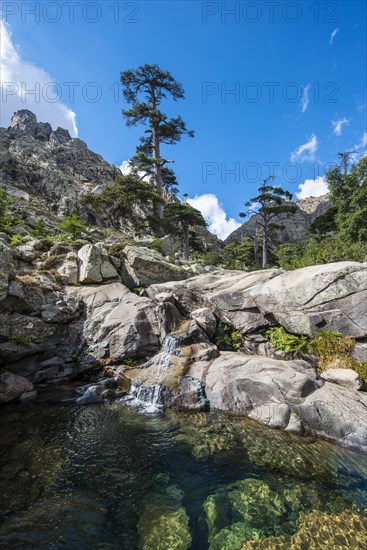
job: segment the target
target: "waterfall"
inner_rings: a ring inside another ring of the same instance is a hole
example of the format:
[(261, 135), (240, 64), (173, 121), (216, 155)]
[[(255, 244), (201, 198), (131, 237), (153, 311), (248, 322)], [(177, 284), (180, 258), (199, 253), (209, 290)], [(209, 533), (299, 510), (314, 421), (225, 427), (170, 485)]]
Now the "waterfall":
[(141, 407), (146, 413), (153, 413), (162, 409), (162, 395), (163, 387), (161, 383), (169, 367), (171, 356), (174, 355), (179, 343), (178, 339), (171, 336), (168, 336), (164, 339), (161, 352), (147, 362), (144, 368), (149, 368), (153, 370), (155, 382), (153, 385), (147, 386), (140, 385), (135, 382), (131, 384), (128, 400), (131, 405)]

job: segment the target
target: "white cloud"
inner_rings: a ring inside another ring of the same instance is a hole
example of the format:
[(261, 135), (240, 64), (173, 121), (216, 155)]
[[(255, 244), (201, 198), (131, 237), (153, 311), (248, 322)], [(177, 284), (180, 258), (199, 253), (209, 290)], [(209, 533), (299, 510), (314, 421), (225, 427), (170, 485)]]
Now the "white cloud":
[(329, 45), (333, 45), (332, 44), (336, 35), (339, 31), (339, 28), (337, 28), (333, 30), (330, 36), (329, 43)]
[[(0, 63), (1, 81), (1, 112), (0, 125), (7, 127), (10, 123), (13, 113), (21, 109), (28, 109), (35, 113), (40, 122), (49, 122), (54, 129), (58, 126), (68, 129), (73, 138), (78, 135), (75, 112), (58, 100), (51, 102), (47, 100), (47, 96), (52, 99), (58, 97), (52, 88), (51, 83), (56, 81), (48, 73), (41, 68), (23, 59), (17, 46), (13, 43), (9, 25), (0, 19), (1, 49), (1, 59)], [(36, 94), (24, 93), (29, 90), (36, 90)]]
[(315, 179), (307, 179), (299, 185), (299, 191), (295, 194), (298, 199), (304, 199), (308, 197), (316, 197), (324, 195), (328, 193), (328, 188), (325, 177), (318, 177)]
[(352, 151), (353, 150), (357, 151), (351, 155), (351, 161), (354, 163), (359, 162), (357, 161), (363, 157), (367, 156), (367, 132), (364, 132), (359, 143), (358, 143), (352, 147)]
[(303, 114), (307, 109), (309, 104), (309, 91), (311, 87), (311, 85), (309, 84), (303, 87), (303, 91), (301, 99), (301, 110)]
[(333, 126), (333, 132), (336, 136), (340, 136), (344, 125), (349, 125), (349, 121), (346, 117), (342, 117), (344, 118), (335, 121), (331, 121), (331, 122)]
[(122, 162), (118, 167), (122, 173), (123, 175), (127, 175), (131, 173), (131, 168), (129, 162), (130, 161), (122, 161)]
[(315, 160), (315, 154), (317, 150), (318, 146), (318, 142), (317, 138), (314, 133), (309, 140), (309, 141), (299, 147), (291, 155), (291, 162), (298, 162), (296, 161), (302, 162), (306, 160)]
[[(122, 162), (118, 167), (124, 176), (132, 173), (132, 166), (130, 165), (130, 161), (122, 161)], [(144, 175), (143, 171), (138, 171), (137, 176), (142, 180), (148, 182), (150, 181), (150, 176), (148, 175)]]
[(233, 218), (227, 219), (226, 213), (220, 204), (216, 195), (212, 194), (204, 194), (187, 200), (188, 203), (195, 208), (200, 211), (207, 222), (209, 231), (217, 235), (220, 239), (224, 239), (232, 232), (242, 225)]

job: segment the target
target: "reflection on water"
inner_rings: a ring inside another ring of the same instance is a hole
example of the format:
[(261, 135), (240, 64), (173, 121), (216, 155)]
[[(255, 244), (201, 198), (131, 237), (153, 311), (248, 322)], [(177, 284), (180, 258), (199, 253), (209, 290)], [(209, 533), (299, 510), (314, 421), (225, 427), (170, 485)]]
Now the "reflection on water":
[[(283, 539), (285, 548), (291, 548), (292, 536), (302, 536), (302, 524), (317, 520), (334, 532), (333, 523), (340, 526), (347, 516), (358, 529), (359, 537), (364, 536), (361, 516), (367, 508), (367, 458), (333, 446), (323, 441), (296, 437), (263, 427), (244, 419), (235, 419), (215, 412), (208, 414), (183, 414), (170, 411), (164, 414), (145, 415), (121, 402), (80, 408), (70, 403), (44, 403), (40, 405), (10, 405), (2, 408), (0, 419), (1, 438), (0, 481), (0, 548), (105, 549), (206, 550), (245, 548), (276, 548)], [(363, 540), (348, 539), (347, 534), (336, 547), (365, 548)]]

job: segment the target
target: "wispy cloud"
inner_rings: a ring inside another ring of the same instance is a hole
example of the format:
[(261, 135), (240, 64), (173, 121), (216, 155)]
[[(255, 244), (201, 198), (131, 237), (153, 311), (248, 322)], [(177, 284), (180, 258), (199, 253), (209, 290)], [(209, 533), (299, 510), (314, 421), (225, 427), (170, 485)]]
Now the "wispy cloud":
[(356, 162), (361, 158), (367, 156), (367, 132), (365, 132), (362, 136), (360, 141), (351, 148), (356, 152), (351, 155), (351, 158), (352, 162)]
[(333, 45), (332, 44), (336, 35), (339, 31), (339, 28), (337, 28), (333, 30), (330, 36), (329, 43), (329, 45)]
[[(0, 18), (1, 50), (0, 70), (1, 74), (1, 95), (2, 99), (0, 125), (8, 126), (14, 112), (26, 108), (34, 112), (40, 122), (48, 122), (54, 127), (59, 126), (68, 129), (74, 138), (78, 135), (75, 112), (60, 101), (48, 101), (42, 92), (45, 88), (49, 89), (54, 80), (45, 70), (23, 59), (18, 48), (13, 42), (9, 25)], [(36, 93), (26, 93), (27, 90), (36, 90)], [(26, 82), (26, 90), (23, 87)]]
[(291, 162), (302, 162), (306, 160), (315, 160), (315, 154), (317, 150), (318, 146), (318, 141), (316, 135), (312, 133), (312, 135), (308, 142), (305, 143), (298, 147), (291, 155)]
[(316, 197), (324, 195), (328, 193), (328, 187), (325, 178), (320, 176), (315, 179), (307, 179), (299, 185), (299, 191), (295, 193), (296, 197), (300, 200), (300, 199), (304, 199), (308, 197)]
[(342, 118), (334, 121), (332, 119), (331, 123), (333, 127), (333, 132), (336, 136), (340, 136), (342, 132), (344, 124), (345, 125), (349, 125), (350, 121), (345, 117)]
[(301, 110), (303, 114), (307, 109), (309, 104), (309, 91), (311, 87), (311, 84), (307, 84), (307, 85), (303, 87), (303, 91), (301, 99)]
[(189, 204), (200, 211), (207, 222), (209, 231), (210, 231), (216, 235), (221, 239), (225, 239), (228, 235), (242, 225), (233, 218), (228, 218), (226, 213), (215, 194), (205, 194), (186, 200)]

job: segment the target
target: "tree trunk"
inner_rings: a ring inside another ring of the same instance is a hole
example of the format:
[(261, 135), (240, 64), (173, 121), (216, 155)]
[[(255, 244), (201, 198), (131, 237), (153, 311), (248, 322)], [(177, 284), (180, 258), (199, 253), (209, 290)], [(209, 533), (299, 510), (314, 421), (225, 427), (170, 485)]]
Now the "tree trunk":
[(183, 259), (188, 261), (189, 257), (189, 225), (184, 222), (182, 222), (183, 238)]
[(254, 249), (255, 261), (255, 265), (259, 266), (259, 258), (258, 239), (258, 231), (256, 226), (255, 230), (254, 241)]
[(265, 269), (266, 269), (267, 265), (267, 232), (265, 227), (264, 226), (263, 233), (263, 253), (262, 268)]
[[(157, 127), (153, 127), (152, 130), (153, 147), (154, 165), (154, 176), (155, 186), (157, 191), (162, 198), (163, 195), (163, 188), (162, 171), (160, 149), (160, 145)], [(163, 204), (159, 202), (156, 206), (157, 215), (161, 220), (163, 217)]]
[[(156, 190), (162, 198), (163, 194), (163, 187), (162, 170), (160, 149), (159, 130), (159, 126), (154, 123), (154, 118), (152, 118), (152, 141), (154, 164), (154, 179)], [(159, 203), (155, 206), (158, 217), (161, 219), (163, 218), (163, 203)], [(151, 89), (152, 105), (152, 110), (156, 112), (157, 106), (154, 90), (155, 89)]]

